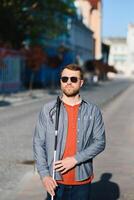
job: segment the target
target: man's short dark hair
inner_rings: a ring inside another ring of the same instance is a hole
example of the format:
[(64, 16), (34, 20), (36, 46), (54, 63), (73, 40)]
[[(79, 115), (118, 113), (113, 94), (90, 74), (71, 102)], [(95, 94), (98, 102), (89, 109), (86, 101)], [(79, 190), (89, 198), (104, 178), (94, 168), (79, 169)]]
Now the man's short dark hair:
[(70, 64), (68, 65), (67, 65), (62, 69), (60, 74), (62, 75), (62, 73), (64, 69), (68, 69), (74, 71), (79, 71), (80, 73), (80, 77), (82, 81), (84, 78), (84, 73), (80, 66), (76, 64)]

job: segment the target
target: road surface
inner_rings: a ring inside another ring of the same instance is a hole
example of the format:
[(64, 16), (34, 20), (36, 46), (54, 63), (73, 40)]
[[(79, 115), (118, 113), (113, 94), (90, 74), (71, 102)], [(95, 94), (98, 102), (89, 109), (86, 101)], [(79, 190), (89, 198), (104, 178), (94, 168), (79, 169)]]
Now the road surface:
[[(20, 181), (26, 173), (33, 170), (33, 166), (32, 163), (33, 159), (32, 146), (32, 138), (34, 130), (36, 119), (39, 111), (42, 105), (52, 99), (56, 97), (55, 95), (47, 95), (42, 99), (37, 100), (39, 101), (33, 101), (26, 103), (13, 106), (6, 108), (0, 110), (0, 178), (0, 200), (10, 200), (10, 193), (15, 190), (20, 183)], [(112, 173), (112, 180), (114, 180), (119, 184), (125, 179), (126, 183), (128, 183), (134, 173), (132, 174), (134, 165), (132, 165), (134, 160), (132, 154), (132, 149), (134, 145), (132, 136), (132, 132), (134, 129), (133, 124), (133, 107), (132, 103), (134, 99), (134, 93), (133, 88), (129, 90), (123, 96), (124, 101), (121, 101), (119, 97), (116, 101), (116, 105), (112, 100), (111, 103), (104, 112), (105, 121), (107, 129), (107, 148), (105, 152), (102, 157), (100, 156), (97, 160), (99, 167), (94, 168), (100, 171), (95, 173), (99, 175), (106, 172)], [(118, 80), (116, 81), (103, 83), (99, 86), (91, 88), (86, 88), (82, 91), (82, 95), (87, 99), (93, 101), (101, 106), (107, 102), (128, 87), (131, 82), (124, 80)], [(121, 189), (126, 191), (130, 189), (129, 185), (132, 187), (132, 184), (123, 184), (123, 186)], [(118, 171), (122, 173), (117, 174)], [(127, 174), (125, 176), (124, 170)], [(124, 102), (125, 106), (122, 106)]]

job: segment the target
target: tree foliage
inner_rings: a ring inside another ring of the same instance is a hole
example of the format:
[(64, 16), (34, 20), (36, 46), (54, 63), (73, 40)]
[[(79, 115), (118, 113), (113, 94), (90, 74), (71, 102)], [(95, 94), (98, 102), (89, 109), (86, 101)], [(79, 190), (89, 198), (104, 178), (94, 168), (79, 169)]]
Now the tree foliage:
[(50, 38), (54, 38), (58, 35), (67, 31), (67, 19), (69, 16), (73, 16), (75, 13), (75, 9), (73, 5), (73, 0), (18, 0), (0, 0), (0, 39), (7, 41), (11, 41), (13, 45), (19, 47), (21, 43), (24, 39), (25, 37), (29, 37), (34, 41), (42, 34)]

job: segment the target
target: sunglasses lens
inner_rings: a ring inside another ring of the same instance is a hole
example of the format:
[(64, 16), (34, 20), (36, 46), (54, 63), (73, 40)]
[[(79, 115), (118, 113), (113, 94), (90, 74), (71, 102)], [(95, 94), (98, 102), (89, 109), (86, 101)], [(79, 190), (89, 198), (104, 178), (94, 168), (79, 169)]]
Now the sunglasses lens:
[(65, 83), (68, 81), (68, 77), (61, 77), (62, 82)]
[(72, 83), (76, 83), (78, 80), (78, 78), (76, 77), (72, 77), (70, 78)]
[(61, 77), (61, 79), (63, 83), (67, 83), (68, 81), (68, 79), (70, 79), (72, 83), (76, 83), (78, 80), (78, 78), (76, 77), (68, 77), (65, 76)]

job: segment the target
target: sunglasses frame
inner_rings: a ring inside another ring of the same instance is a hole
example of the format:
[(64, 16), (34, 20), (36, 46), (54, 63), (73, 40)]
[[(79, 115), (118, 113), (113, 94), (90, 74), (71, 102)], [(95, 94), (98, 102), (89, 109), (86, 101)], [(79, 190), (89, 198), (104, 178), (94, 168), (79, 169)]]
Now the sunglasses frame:
[[(81, 79), (80, 78), (73, 76), (71, 77), (63, 76), (62, 75), (61, 80), (63, 83), (67, 83), (69, 79), (72, 83), (77, 83), (79, 79), (80, 81)], [(67, 80), (63, 81), (63, 79), (64, 78)], [(75, 80), (77, 81), (74, 81)]]

